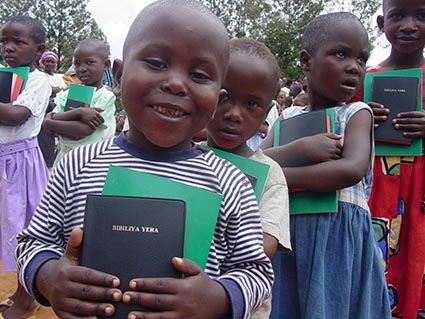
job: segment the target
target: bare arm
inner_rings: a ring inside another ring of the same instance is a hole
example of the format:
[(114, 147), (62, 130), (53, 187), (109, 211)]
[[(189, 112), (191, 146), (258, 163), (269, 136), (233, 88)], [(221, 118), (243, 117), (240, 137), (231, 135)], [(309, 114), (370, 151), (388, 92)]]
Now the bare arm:
[(0, 122), (6, 123), (10, 125), (14, 126), (22, 124), (28, 119), (31, 114), (30, 110), (27, 107), (18, 105), (13, 105), (10, 103), (0, 103)]
[(101, 109), (95, 108), (90, 108), (86, 109), (80, 108), (65, 112), (53, 113), (49, 113), (47, 114), (43, 124), (43, 128), (48, 131), (61, 135), (71, 137), (85, 137), (92, 134), (96, 129), (100, 125), (104, 122), (103, 118), (100, 114)]
[(371, 149), (371, 143), (370, 138), (372, 122), (372, 116), (368, 110), (360, 110), (351, 118), (346, 127), (344, 145), (341, 158), (337, 160), (318, 163), (309, 166), (297, 167), (285, 167), (283, 168), (288, 184), (289, 188), (302, 188), (315, 191), (330, 191), (337, 190), (354, 185), (362, 179), (365, 174), (368, 167)]

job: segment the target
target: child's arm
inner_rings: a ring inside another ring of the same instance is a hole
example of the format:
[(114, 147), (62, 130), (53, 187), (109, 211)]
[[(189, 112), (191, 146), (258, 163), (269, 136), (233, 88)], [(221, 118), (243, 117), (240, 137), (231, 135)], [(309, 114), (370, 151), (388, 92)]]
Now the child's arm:
[(48, 113), (43, 123), (43, 128), (49, 132), (69, 137), (85, 137), (92, 134), (96, 129), (100, 125), (105, 121), (100, 114), (103, 110), (99, 108), (78, 108), (64, 112), (52, 113)]
[(84, 267), (78, 265), (79, 254), (82, 241), (82, 231), (79, 229), (73, 229), (65, 254), (59, 259), (51, 259), (44, 263), (38, 270), (35, 281), (35, 287), (37, 292), (49, 301), (51, 306), (59, 317), (63, 318), (71, 316), (85, 317), (98, 315), (109, 316), (114, 313), (114, 308), (111, 302), (120, 300), (122, 295), (121, 291), (116, 288), (120, 285), (117, 277)]
[(10, 103), (0, 103), (0, 122), (10, 125), (14, 126), (22, 124), (28, 119), (31, 114), (30, 110), (24, 106), (18, 105), (15, 106)]
[(359, 182), (365, 174), (368, 167), (371, 154), (371, 140), (372, 114), (367, 109), (362, 109), (355, 113), (348, 122), (345, 130), (344, 139), (344, 144), (341, 158), (333, 161), (329, 161), (307, 166), (297, 167), (285, 167), (283, 168), (289, 187), (294, 188), (302, 188), (315, 191), (332, 191), (337, 190), (351, 186)]
[[(332, 160), (340, 159), (342, 154), (341, 136), (331, 133), (325, 133), (312, 136), (304, 137), (282, 146), (272, 147), (263, 149), (264, 153), (279, 163), (280, 167), (302, 166)], [(260, 147), (268, 147), (268, 143), (265, 145), (261, 144)], [(273, 136), (269, 138), (273, 141)], [(271, 136), (272, 134), (267, 135)]]

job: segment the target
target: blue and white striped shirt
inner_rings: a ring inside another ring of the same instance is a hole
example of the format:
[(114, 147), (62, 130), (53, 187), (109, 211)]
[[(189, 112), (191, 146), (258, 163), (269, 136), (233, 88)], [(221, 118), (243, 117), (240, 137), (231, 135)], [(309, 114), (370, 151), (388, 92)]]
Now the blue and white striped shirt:
[(18, 247), (16, 251), (20, 278), (27, 290), (33, 293), (33, 284), (37, 270), (46, 260), (59, 257), (63, 254), (72, 229), (83, 225), (84, 211), (87, 194), (101, 194), (110, 164), (134, 169), (168, 178), (218, 193), (223, 196), (220, 211), (205, 270), (211, 278), (219, 281), (228, 292), (232, 305), (234, 318), (249, 318), (252, 310), (256, 308), (270, 292), (273, 279), (273, 273), (270, 261), (263, 252), (262, 232), (258, 208), (254, 193), (245, 176), (233, 165), (200, 146), (196, 146), (189, 150), (175, 153), (161, 152), (147, 152), (134, 145), (122, 134), (115, 139), (80, 147), (67, 154), (56, 168), (30, 226), (18, 235)]

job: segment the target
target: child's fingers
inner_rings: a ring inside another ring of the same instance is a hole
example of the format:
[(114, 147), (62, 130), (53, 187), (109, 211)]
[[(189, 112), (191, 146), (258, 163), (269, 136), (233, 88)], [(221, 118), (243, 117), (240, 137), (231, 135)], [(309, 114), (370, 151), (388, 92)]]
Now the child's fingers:
[(166, 310), (175, 309), (176, 305), (176, 298), (174, 294), (162, 294), (143, 292), (129, 291), (124, 294), (122, 299), (124, 303), (131, 304), (137, 304), (143, 307), (154, 309), (162, 310)]
[(82, 302), (81, 300), (71, 299), (67, 299), (62, 307), (55, 307), (55, 312), (60, 318), (67, 319), (85, 319), (83, 318), (91, 319), (96, 318), (93, 316), (111, 316), (115, 310), (113, 305), (105, 303), (100, 303)]
[(203, 271), (202, 270), (195, 262), (191, 260), (186, 258), (181, 258), (175, 257), (171, 260), (175, 268), (186, 276), (194, 276), (199, 274)]
[(65, 255), (74, 265), (78, 265), (78, 263), (80, 252), (80, 247), (82, 242), (83, 234), (82, 230), (80, 228), (76, 228), (71, 231), (71, 232), (70, 236), (65, 253)]
[(414, 111), (410, 112), (404, 112), (398, 113), (396, 118), (397, 120), (406, 119), (425, 119), (425, 113), (423, 112), (417, 111)]

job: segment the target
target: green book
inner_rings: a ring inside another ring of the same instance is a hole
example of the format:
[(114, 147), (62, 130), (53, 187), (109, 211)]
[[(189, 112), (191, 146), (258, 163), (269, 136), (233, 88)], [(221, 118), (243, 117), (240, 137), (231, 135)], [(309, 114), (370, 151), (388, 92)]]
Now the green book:
[(184, 201), (186, 205), (186, 218), (183, 256), (196, 262), (201, 268), (205, 269), (212, 240), (221, 204), (222, 196), (216, 193), (182, 183), (166, 178), (130, 169), (117, 166), (110, 166), (104, 186), (102, 194), (105, 195), (128, 196), (175, 199)]
[(91, 106), (96, 88), (95, 87), (87, 86), (76, 84), (71, 84), (69, 88), (67, 99), (65, 106), (64, 111), (67, 111), (73, 109), (82, 107), (84, 108), (88, 108)]
[[(418, 111), (422, 111), (422, 68), (414, 68), (412, 69), (395, 70), (379, 72), (371, 72), (366, 74), (364, 84), (364, 100), (366, 103), (372, 101), (382, 103), (393, 111), (390, 116), (378, 129), (384, 129), (385, 126), (390, 127), (386, 130), (392, 130), (391, 119), (398, 113), (402, 111), (409, 111), (402, 108), (410, 104), (409, 99), (404, 98), (405, 92), (409, 88), (416, 95), (415, 104), (412, 108)], [(382, 156), (390, 155), (401, 156), (417, 156), (422, 155), (422, 139), (414, 139), (410, 141), (394, 143), (394, 141), (375, 141), (375, 154)], [(380, 89), (379, 93), (377, 88), (382, 87), (382, 83), (379, 87), (377, 83), (388, 81), (387, 89)], [(404, 84), (404, 82), (408, 83), (413, 79), (415, 84)], [(396, 102), (406, 100), (407, 102), (399, 104)], [(393, 134), (397, 134), (395, 128)], [(377, 129), (375, 133), (379, 136)], [(391, 83), (396, 87), (391, 87)]]
[[(335, 112), (334, 108), (326, 108), (328, 109), (319, 110), (302, 114), (275, 122), (274, 135), (274, 146), (284, 145), (300, 138), (322, 133), (335, 133)], [(301, 189), (290, 189), (289, 196), (289, 214), (332, 213), (338, 211), (338, 198), (337, 191), (329, 192), (318, 192), (308, 191)]]
[[(5, 67), (0, 67), (0, 103), (13, 103), (24, 89), (29, 76), (30, 68), (28, 67), (17, 67), (13, 68)], [(11, 126), (7, 123), (0, 123), (0, 125)]]
[(262, 195), (266, 181), (270, 167), (266, 164), (235, 154), (214, 148), (206, 147), (214, 152), (217, 156), (227, 160), (236, 166), (246, 175), (252, 186), (257, 200), (259, 202), (262, 196)]

